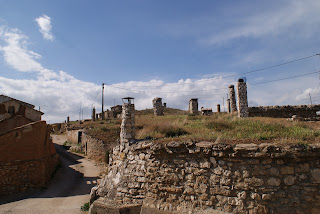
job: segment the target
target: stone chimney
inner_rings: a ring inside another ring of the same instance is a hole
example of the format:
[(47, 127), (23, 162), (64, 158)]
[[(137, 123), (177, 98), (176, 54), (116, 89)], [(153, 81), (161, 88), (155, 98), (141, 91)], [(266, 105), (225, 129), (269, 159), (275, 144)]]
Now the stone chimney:
[(231, 113), (236, 112), (237, 110), (236, 96), (235, 95), (234, 85), (229, 85), (229, 93), (230, 101)]
[(157, 97), (155, 98), (154, 98), (152, 102), (153, 104), (154, 115), (156, 116), (160, 116), (163, 115), (163, 108), (164, 110), (162, 103), (162, 98)]
[(238, 78), (237, 89), (238, 90), (237, 92), (238, 98), (237, 102), (238, 106), (238, 117), (247, 117), (249, 116), (248, 107), (247, 92), (247, 88), (246, 83), (244, 79), (240, 78), (239, 80)]
[(122, 106), (122, 112), (121, 116), (122, 120), (121, 126), (120, 139), (121, 142), (127, 142), (133, 139), (135, 139), (135, 109), (134, 104), (128, 103), (124, 103)]
[(220, 113), (221, 112), (220, 105), (221, 104), (217, 104), (217, 112)]
[(196, 98), (192, 98), (191, 100), (190, 98), (189, 104), (189, 108), (188, 110), (190, 114), (198, 114), (198, 99)]

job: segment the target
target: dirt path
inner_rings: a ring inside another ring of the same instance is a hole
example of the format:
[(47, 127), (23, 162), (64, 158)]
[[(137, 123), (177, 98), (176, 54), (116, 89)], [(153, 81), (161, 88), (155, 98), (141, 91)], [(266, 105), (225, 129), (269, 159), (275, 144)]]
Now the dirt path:
[(44, 190), (18, 201), (13, 202), (0, 205), (0, 213), (19, 213), (23, 214), (50, 213), (78, 213), (83, 214), (87, 212), (80, 211), (80, 207), (84, 204), (89, 201), (89, 194), (92, 187), (96, 185), (98, 177), (97, 177), (102, 169), (101, 167), (97, 166), (91, 161), (89, 161), (80, 156), (67, 152), (62, 145), (66, 140), (66, 137), (61, 135), (52, 135), (54, 144), (55, 142), (55, 147), (60, 157), (62, 167), (60, 167), (48, 188)]

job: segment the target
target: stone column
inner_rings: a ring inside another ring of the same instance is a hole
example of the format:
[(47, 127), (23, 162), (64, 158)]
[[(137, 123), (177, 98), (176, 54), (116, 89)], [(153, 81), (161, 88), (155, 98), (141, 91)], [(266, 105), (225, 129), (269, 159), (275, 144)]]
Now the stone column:
[(69, 124), (70, 120), (69, 115), (67, 118), (67, 124)]
[(248, 109), (247, 91), (247, 88), (245, 80), (240, 78), (238, 81), (237, 86), (237, 94), (238, 98), (237, 102), (238, 108), (238, 117), (247, 117), (249, 116)]
[(95, 121), (96, 117), (96, 112), (95, 107), (93, 107), (92, 112), (92, 121)]
[(221, 112), (220, 105), (221, 104), (217, 104), (217, 112), (220, 113)]
[(122, 120), (121, 126), (120, 139), (121, 142), (127, 142), (133, 139), (135, 139), (135, 109), (134, 104), (124, 103), (122, 106), (122, 112), (121, 116)]
[(158, 98), (154, 98), (152, 102), (153, 104), (154, 115), (156, 116), (160, 116), (163, 115), (163, 109), (162, 102), (162, 98), (156, 97)]
[(230, 113), (231, 113), (230, 100), (231, 99), (227, 99), (227, 112)]
[(229, 95), (230, 99), (231, 113), (236, 112), (237, 110), (236, 96), (235, 95), (234, 85), (229, 85)]
[(189, 104), (189, 108), (188, 110), (190, 114), (198, 114), (198, 99), (196, 98), (192, 98), (191, 100), (190, 98)]

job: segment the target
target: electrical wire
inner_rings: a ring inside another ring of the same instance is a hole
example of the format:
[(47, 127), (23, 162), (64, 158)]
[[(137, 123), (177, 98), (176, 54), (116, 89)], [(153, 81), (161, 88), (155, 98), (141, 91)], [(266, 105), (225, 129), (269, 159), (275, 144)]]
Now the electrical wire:
[[(197, 80), (196, 82), (192, 83), (171, 83), (172, 85), (183, 84), (196, 84), (199, 82), (211, 81), (216, 78), (220, 79), (233, 77), (242, 75), (246, 74), (253, 73), (270, 69), (277, 67), (278, 67), (296, 62), (308, 59), (316, 56), (320, 56), (320, 53), (319, 53), (300, 58), (282, 63), (262, 68), (249, 71), (236, 74), (224, 76), (209, 78), (211, 79)], [(131, 86), (129, 87), (142, 88), (156, 88), (163, 87), (163, 85), (159, 86)]]

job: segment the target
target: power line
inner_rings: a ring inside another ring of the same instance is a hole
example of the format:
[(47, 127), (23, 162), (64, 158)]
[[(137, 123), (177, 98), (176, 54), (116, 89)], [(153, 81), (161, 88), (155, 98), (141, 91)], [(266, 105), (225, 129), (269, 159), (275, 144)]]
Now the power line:
[(251, 85), (256, 85), (268, 83), (273, 82), (285, 80), (295, 78), (309, 75), (317, 73), (319, 73), (319, 71), (315, 71), (317, 72), (312, 72), (300, 75), (293, 76), (284, 78), (278, 79), (268, 81), (258, 82), (260, 83), (249, 84), (247, 85), (253, 86)]
[[(209, 79), (199, 80), (195, 81), (197, 82), (191, 83), (171, 83), (171, 85), (184, 84), (196, 84), (199, 82), (211, 81), (215, 78), (219, 78), (220, 79), (233, 77), (242, 75), (246, 74), (253, 73), (278, 67), (292, 63), (308, 59), (316, 56), (320, 56), (320, 53), (318, 53), (316, 54), (300, 58), (282, 63), (281, 63), (274, 65), (258, 69), (253, 70), (246, 72), (244, 72), (236, 74), (224, 76), (218, 77), (214, 77)], [(163, 87), (163, 85), (159, 86), (131, 86), (129, 87), (142, 88), (156, 88)], [(122, 89), (124, 89), (123, 87)]]

